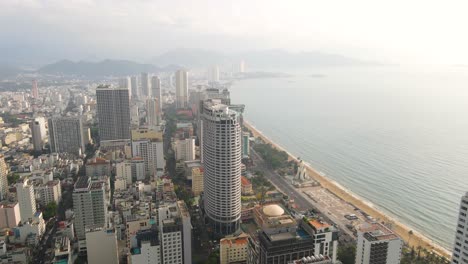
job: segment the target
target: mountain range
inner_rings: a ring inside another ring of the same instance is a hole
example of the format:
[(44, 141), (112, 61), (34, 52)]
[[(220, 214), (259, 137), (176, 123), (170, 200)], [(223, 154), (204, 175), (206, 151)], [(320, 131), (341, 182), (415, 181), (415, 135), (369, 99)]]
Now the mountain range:
[[(146, 63), (140, 63), (128, 60), (112, 60), (108, 59), (96, 62), (86, 61), (80, 61), (76, 62), (68, 60), (63, 60), (43, 66), (34, 72), (41, 74), (69, 75), (95, 78), (107, 76), (117, 76), (134, 75), (143, 72), (151, 72), (149, 73), (174, 71), (182, 67), (189, 68), (197, 68), (208, 67), (214, 65), (218, 65), (227, 69), (232, 69), (232, 65), (239, 65), (240, 61), (244, 61), (248, 68), (253, 69), (278, 68), (282, 69), (289, 68), (297, 68), (327, 66), (340, 66), (379, 65), (379, 63), (369, 61), (365, 61), (340, 55), (317, 52), (304, 52), (294, 53), (281, 50), (276, 50), (254, 51), (238, 53), (226, 53), (197, 49), (176, 49), (152, 58)], [(18, 68), (8, 66), (6, 67), (0, 67), (0, 78), (14, 75), (23, 72)]]

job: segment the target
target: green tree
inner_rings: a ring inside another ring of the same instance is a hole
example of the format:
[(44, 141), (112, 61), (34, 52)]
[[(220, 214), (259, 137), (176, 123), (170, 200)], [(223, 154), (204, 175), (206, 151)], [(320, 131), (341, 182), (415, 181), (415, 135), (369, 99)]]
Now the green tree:
[(356, 247), (354, 244), (347, 244), (345, 245), (340, 245), (338, 248), (338, 259), (344, 264), (353, 264), (355, 263)]
[(45, 220), (47, 220), (55, 216), (57, 211), (57, 205), (55, 201), (48, 203), (43, 213), (43, 216)]
[(10, 185), (17, 182), (20, 178), (20, 175), (17, 173), (13, 173), (7, 176), (8, 185)]

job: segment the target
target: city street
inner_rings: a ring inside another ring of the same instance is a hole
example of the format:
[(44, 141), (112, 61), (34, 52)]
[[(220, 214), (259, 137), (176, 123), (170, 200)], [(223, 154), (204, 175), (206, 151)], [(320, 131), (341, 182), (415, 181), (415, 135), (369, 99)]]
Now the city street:
[(342, 233), (340, 239), (343, 241), (353, 241), (355, 238), (352, 231), (347, 228), (348, 220), (344, 219), (342, 215), (336, 215), (323, 206), (319, 205), (320, 204), (314, 202), (310, 199), (299, 189), (297, 189), (293, 186), (283, 177), (279, 175), (267, 166), (264, 161), (259, 154), (255, 152), (252, 147), (251, 151), (255, 166), (255, 170), (259, 170), (263, 172), (266, 178), (275, 185), (277, 189), (283, 192), (293, 199), (297, 207), (297, 211), (304, 211), (312, 209), (315, 209), (320, 212), (319, 217), (321, 217), (326, 221), (332, 224), (335, 224)]

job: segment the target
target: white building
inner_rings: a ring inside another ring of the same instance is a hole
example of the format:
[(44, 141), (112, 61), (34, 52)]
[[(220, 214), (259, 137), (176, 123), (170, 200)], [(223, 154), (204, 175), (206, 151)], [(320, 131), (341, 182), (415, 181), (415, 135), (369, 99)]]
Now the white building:
[(145, 139), (143, 140), (138, 140), (132, 141), (132, 157), (141, 157), (144, 159), (145, 163), (146, 174), (152, 175), (156, 175), (158, 171), (164, 171), (165, 163), (163, 150), (164, 146), (162, 141), (149, 140)]
[(206, 214), (216, 233), (227, 235), (236, 232), (239, 228), (241, 213), (241, 136), (240, 113), (231, 109), (228, 105), (221, 104), (219, 100), (205, 100), (203, 108), (202, 147), (203, 151), (204, 175), (204, 195), (203, 199)]
[(16, 184), (17, 196), (18, 201), (20, 210), (21, 220), (23, 222), (27, 221), (30, 219), (32, 219), (36, 212), (36, 201), (34, 191), (34, 187), (30, 184), (28, 179), (24, 179), (23, 181)]
[(13, 228), (14, 238), (17, 243), (32, 245), (36, 245), (39, 241), (41, 237), (44, 233), (46, 229), (45, 222), (43, 218), (42, 212), (37, 212), (27, 221), (21, 222), (21, 224)]
[(467, 218), (468, 210), (468, 192), (462, 197), (461, 201), (459, 213), (459, 218), (455, 236), (454, 248), (453, 253), (452, 260), (451, 264), (468, 264), (468, 239), (467, 241), (468, 233), (468, 216)]
[(188, 72), (185, 70), (179, 70), (175, 73), (176, 85), (176, 108), (187, 108), (188, 106)]
[(126, 185), (130, 186), (132, 183), (132, 165), (131, 161), (127, 160), (125, 160), (116, 164), (116, 179), (123, 179), (126, 181)]
[(60, 201), (61, 197), (61, 185), (59, 180), (54, 180), (52, 181), (48, 181), (47, 183), (36, 186), (34, 186), (34, 188), (39, 205), (40, 204), (44, 207), (48, 205), (49, 203), (54, 202), (58, 205)]
[(136, 235), (137, 243), (137, 248), (132, 248), (131, 263), (134, 264), (161, 264), (161, 247), (159, 237), (158, 230), (153, 228), (151, 229), (139, 231)]
[[(87, 237), (85, 231), (88, 226), (96, 226), (105, 227), (107, 222), (107, 211), (105, 186), (103, 182), (98, 181), (94, 182), (87, 177), (82, 176), (76, 181), (73, 193), (73, 207), (75, 214), (75, 219), (74, 226), (75, 224), (76, 235), (79, 240), (83, 240)], [(84, 247), (83, 243), (80, 246), (82, 250)]]
[(42, 151), (44, 140), (47, 136), (46, 129), (46, 122), (44, 117), (37, 117), (32, 121), (30, 127), (31, 125), (32, 140), (34, 151)]
[(151, 80), (151, 92), (152, 90), (151, 97), (157, 99), (158, 99), (160, 110), (162, 109), (162, 95), (161, 97), (162, 92), (161, 85), (161, 81), (159, 77), (157, 76), (153, 76)]
[(195, 138), (193, 137), (189, 138), (180, 140), (175, 140), (173, 149), (174, 148), (176, 160), (189, 161), (195, 160)]
[(219, 82), (220, 78), (220, 74), (219, 67), (216, 65), (209, 69), (208, 76), (208, 80), (211, 82)]
[(4, 200), (7, 195), (8, 191), (8, 177), (7, 179), (8, 173), (8, 167), (4, 159), (4, 155), (0, 155), (0, 200)]
[(146, 101), (147, 122), (149, 127), (156, 127), (160, 125), (160, 118), (161, 120), (160, 114), (161, 116), (160, 111), (159, 100), (156, 98), (146, 99)]
[(146, 176), (146, 169), (145, 160), (141, 157), (135, 157), (131, 159), (132, 173), (132, 183), (134, 178), (135, 179), (138, 181), (141, 180), (144, 180)]
[(13, 202), (3, 201), (0, 204), (0, 228), (12, 228), (18, 225), (18, 224), (21, 220), (19, 205), (17, 202)]
[(401, 252), (403, 244), (401, 239), (388, 228), (379, 223), (366, 223), (358, 227), (357, 231), (358, 235), (356, 254), (356, 259), (355, 263), (368, 264), (376, 263), (375, 259), (382, 259), (379, 263), (390, 264), (399, 264), (401, 259)]
[(132, 91), (133, 89), (131, 79), (130, 77), (125, 77), (120, 79), (119, 80), (119, 88), (124, 88), (128, 89), (129, 93), (129, 96), (131, 99), (132, 95)]
[(184, 202), (182, 200), (175, 203), (161, 205), (158, 210), (159, 223), (162, 258), (162, 263), (174, 264), (178, 263), (191, 264), (191, 247), (191, 239), (192, 241), (191, 231), (192, 227), (190, 221), (190, 216)]
[(89, 264), (119, 264), (119, 259), (117, 241), (117, 237), (114, 229), (109, 229), (101, 227), (91, 227), (86, 229), (87, 260)]

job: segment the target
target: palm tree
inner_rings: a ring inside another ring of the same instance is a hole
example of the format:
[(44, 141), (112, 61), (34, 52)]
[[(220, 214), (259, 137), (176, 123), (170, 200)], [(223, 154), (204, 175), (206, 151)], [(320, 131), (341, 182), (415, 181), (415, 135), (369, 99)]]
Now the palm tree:
[(411, 229), (408, 233), (408, 245), (410, 248), (410, 242), (413, 235), (413, 231)]

